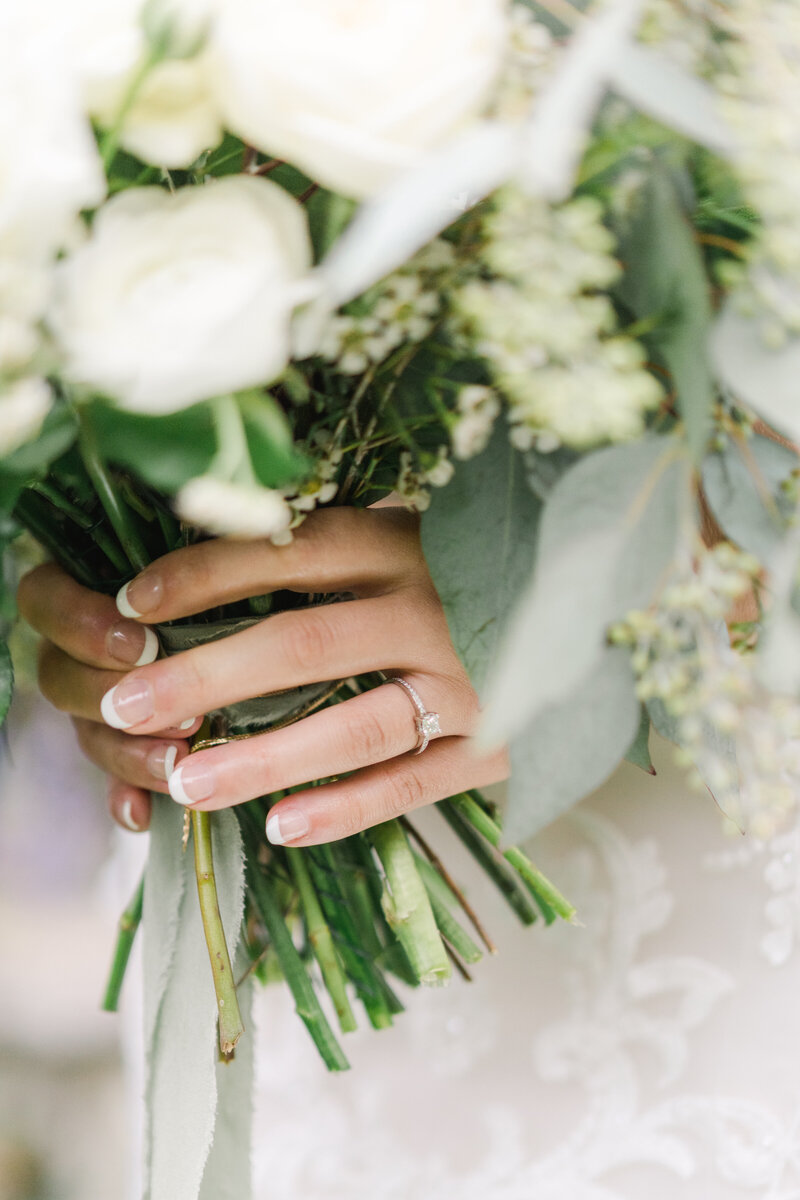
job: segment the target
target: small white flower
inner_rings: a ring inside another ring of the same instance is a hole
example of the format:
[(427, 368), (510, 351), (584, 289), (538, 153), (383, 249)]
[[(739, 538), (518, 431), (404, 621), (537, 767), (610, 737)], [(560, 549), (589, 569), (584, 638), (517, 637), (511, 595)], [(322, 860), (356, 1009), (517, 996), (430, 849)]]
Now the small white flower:
[(36, 377), (26, 377), (6, 386), (0, 393), (0, 455), (8, 454), (36, 436), (52, 404), (52, 394), (49, 386), (44, 379)]
[(482, 109), (501, 61), (507, 29), (506, 0), (294, 0), (225, 0), (214, 28), (210, 44), (219, 99), (229, 129), (266, 153), (287, 159), (324, 185), (351, 197), (371, 195)]
[(445, 486), (449, 483), (453, 476), (455, 468), (448, 457), (448, 447), (444, 446), (439, 447), (437, 460), (433, 467), (427, 470), (425, 474), (425, 478), (426, 482), (435, 487), (441, 487)]
[(187, 167), (206, 149), (216, 147), (223, 134), (220, 111), (210, 84), (208, 61), (203, 51), (195, 54), (212, 19), (212, 0), (69, 0), (29, 0), (31, 19), (59, 39), (63, 55), (81, 90), (86, 110), (104, 129), (114, 127), (130, 89), (149, 53), (148, 34), (166, 46), (167, 56), (153, 65), (141, 82), (120, 130), (120, 145), (143, 160), (171, 168)]
[(168, 413), (203, 399), (271, 381), (284, 367), (289, 355), (288, 320), (292, 302), (291, 285), (308, 268), (310, 253), (304, 210), (284, 190), (264, 179), (239, 174), (171, 194), (160, 188), (129, 189), (110, 200), (97, 215), (91, 238), (59, 264), (56, 274), (57, 294), (49, 320), (65, 360), (64, 375), (72, 382), (108, 395), (130, 411)]
[(280, 537), (287, 532), (292, 521), (292, 510), (283, 495), (277, 490), (251, 485), (241, 485), (206, 475), (190, 480), (178, 493), (175, 500), (175, 508), (181, 519), (216, 535), (226, 535), (237, 538)]

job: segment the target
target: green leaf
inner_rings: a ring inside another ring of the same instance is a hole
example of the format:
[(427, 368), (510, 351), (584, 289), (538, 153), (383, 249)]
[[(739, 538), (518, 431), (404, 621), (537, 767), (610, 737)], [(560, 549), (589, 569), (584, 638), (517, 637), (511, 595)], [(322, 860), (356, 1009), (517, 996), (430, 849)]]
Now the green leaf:
[(259, 481), (266, 487), (281, 487), (293, 482), (302, 477), (309, 469), (310, 463), (294, 446), (291, 428), (283, 411), (271, 395), (262, 392), (239, 395), (238, 400), (244, 423), (252, 464)]
[(707, 351), (707, 341), (711, 318), (709, 287), (701, 253), (693, 237), (693, 231), (682, 206), (676, 184), (666, 170), (657, 167), (653, 172), (641, 197), (637, 212), (630, 227), (622, 233), (618, 252), (627, 269), (617, 290), (621, 299), (638, 319), (659, 317), (655, 331), (644, 339), (663, 360), (670, 373), (691, 452), (696, 463), (702, 461), (711, 428), (711, 409), (714, 396)]
[(743, 549), (754, 555), (767, 566), (781, 545), (794, 506), (780, 486), (800, 465), (800, 459), (791, 449), (767, 437), (755, 436), (741, 442), (731, 439), (724, 451), (708, 456), (703, 465), (702, 477), (704, 490), (710, 509), (726, 536)]
[(656, 772), (653, 765), (649, 747), (649, 741), (651, 726), (651, 719), (646, 707), (642, 705), (641, 709), (639, 726), (635, 736), (625, 755), (625, 759), (653, 776)]
[(424, 552), (448, 619), (451, 636), (477, 690), (481, 691), (511, 610), (517, 599), (532, 568), (541, 504), (527, 487), (522, 458), (510, 445), (505, 422), (498, 422), (488, 448), (474, 459), (456, 465), (455, 476), (445, 488), (433, 491), (431, 505), (422, 517), (422, 538)]
[(13, 692), (14, 678), (13, 665), (8, 647), (5, 641), (0, 641), (0, 725), (4, 722), (10, 706)]
[(25, 481), (42, 476), (51, 462), (64, 453), (75, 440), (78, 432), (74, 416), (71, 410), (65, 403), (56, 403), (47, 414), (39, 434), (36, 439), (23, 445), (0, 461), (0, 474), (5, 477), (14, 476)]
[(531, 836), (605, 781), (621, 761), (634, 738), (640, 719), (640, 706), (636, 697), (629, 653), (618, 647), (605, 649), (578, 691), (566, 700), (546, 708), (512, 741), (508, 808), (504, 823), (504, 838), (512, 843)]
[(688, 485), (687, 463), (675, 437), (652, 437), (630, 444), (605, 448), (586, 456), (564, 474), (552, 490), (542, 517), (535, 572), (517, 607), (487, 688), (487, 707), (481, 737), (486, 745), (505, 741), (546, 708), (574, 696), (602, 656), (608, 625), (634, 609), (649, 605), (676, 553), (679, 533), (679, 513)]
[(150, 485), (171, 495), (188, 480), (207, 471), (216, 450), (215, 427), (209, 405), (199, 404), (165, 416), (154, 416), (131, 413), (98, 401), (91, 405), (91, 421), (101, 455), (105, 460), (129, 469)]
[[(718, 377), (736, 397), (752, 407), (768, 423), (794, 440), (800, 439), (800, 386), (800, 337), (790, 338), (780, 349), (771, 349), (765, 344), (758, 321), (737, 311), (729, 300), (716, 320), (711, 336), (710, 347), (713, 364)], [(781, 281), (774, 279), (774, 286), (781, 287)]]

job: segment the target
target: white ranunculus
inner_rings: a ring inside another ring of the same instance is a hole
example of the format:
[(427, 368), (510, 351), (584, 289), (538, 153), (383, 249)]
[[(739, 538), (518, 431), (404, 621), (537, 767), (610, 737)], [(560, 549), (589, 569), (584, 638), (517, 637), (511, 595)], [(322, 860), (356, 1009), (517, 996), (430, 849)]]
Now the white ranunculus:
[(8, 454), (37, 435), (52, 403), (52, 393), (46, 381), (39, 377), (25, 377), (3, 388), (0, 392), (0, 456)]
[(151, 28), (168, 22), (179, 57), (170, 57), (154, 65), (147, 73), (124, 120), (119, 145), (145, 161), (170, 168), (188, 167), (204, 150), (215, 147), (222, 138), (221, 116), (208, 82), (208, 65), (203, 52), (190, 54), (211, 18), (211, 0), (162, 0), (145, 4), (140, 0), (29, 0), (37, 24), (59, 34), (65, 60), (75, 75), (87, 111), (104, 129), (114, 127), (131, 85), (149, 51), (141, 13), (146, 9)]
[(180, 490), (175, 500), (175, 508), (181, 519), (214, 534), (245, 538), (282, 536), (288, 531), (293, 515), (290, 507), (280, 492), (273, 489), (251, 485), (241, 485), (206, 475), (193, 478)]
[(246, 176), (232, 176), (172, 194), (159, 188), (130, 189), (111, 199), (97, 214), (91, 237), (56, 267), (56, 295), (48, 319), (64, 359), (64, 375), (72, 382), (111, 397), (128, 410), (157, 414), (169, 412), (207, 398), (271, 381), (284, 367), (288, 357), (288, 315), (293, 300), (292, 285), (308, 268), (310, 249), (304, 210), (287, 192), (267, 180)]
[(209, 48), (220, 104), (230, 130), (265, 152), (292, 162), (324, 185), (354, 198), (372, 194), (482, 109), (502, 60), (508, 25), (506, 0), (291, 0), (225, 0), (215, 21)]
[(78, 97), (51, 40), (35, 38), (24, 21), (11, 21), (5, 12), (0, 15), (0, 262), (23, 275), (27, 264), (38, 270), (67, 239), (80, 210), (100, 203), (105, 193), (105, 182), (91, 129), (80, 107)]

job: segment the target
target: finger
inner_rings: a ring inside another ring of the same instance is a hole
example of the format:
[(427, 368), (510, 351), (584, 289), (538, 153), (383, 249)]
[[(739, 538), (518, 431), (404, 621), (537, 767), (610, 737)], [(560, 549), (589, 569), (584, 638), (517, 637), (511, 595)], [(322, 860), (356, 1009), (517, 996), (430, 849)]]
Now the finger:
[(299, 612), (280, 613), (231, 636), (170, 657), (131, 672), (102, 699), (102, 718), (115, 727), (145, 732), (176, 725), (198, 711), (206, 713), (247, 698), (312, 683), (357, 675), (380, 669), (392, 673), (461, 670), (448, 641), (443, 642), (439, 626), (440, 610), (432, 605), (430, 620), (425, 609), (398, 592), (392, 595), (320, 606)]
[(312, 512), (287, 546), (275, 546), (265, 538), (250, 541), (215, 539), (177, 550), (158, 560), (122, 589), (116, 601), (123, 616), (161, 622), (195, 614), (211, 608), (282, 588), (307, 593), (325, 593), (345, 590), (367, 597), (414, 578), (427, 576), (418, 538), (418, 517), (404, 510), (390, 509), (376, 511), (341, 508)]
[(18, 588), (18, 605), (21, 614), (34, 629), (74, 658), (86, 664), (101, 668), (120, 669), (153, 662), (159, 653), (158, 640), (153, 630), (133, 620), (122, 618), (113, 599), (80, 586), (55, 564), (49, 563), (38, 567), (23, 577)]
[(186, 740), (140, 737), (134, 738), (92, 721), (77, 718), (73, 720), (79, 744), (84, 754), (105, 772), (118, 778), (121, 782), (151, 791), (167, 793), (167, 781), (175, 766), (190, 752)]
[[(101, 711), (101, 702), (106, 693), (126, 677), (123, 673), (94, 668), (79, 662), (50, 642), (44, 640), (39, 647), (38, 683), (45, 698), (58, 709), (72, 715), (105, 725)], [(181, 721), (156, 723), (155, 727), (146, 731), (154, 735), (183, 738), (190, 737), (200, 726), (203, 717), (191, 717)], [(138, 736), (139, 730), (130, 730)]]
[[(410, 698), (398, 685), (388, 684), (309, 716), (289, 727), (191, 754), (169, 778), (169, 792), (177, 802), (210, 811), (319, 779), (349, 772), (396, 757), (414, 749), (418, 742), (417, 713)], [(439, 714), (442, 729), (451, 735), (471, 733), (478, 715), (477, 698), (470, 687), (458, 688), (440, 677), (410, 675), (406, 677), (424, 698), (427, 708)]]
[(471, 739), (450, 737), (435, 741), (421, 756), (407, 755), (358, 772), (350, 778), (296, 793), (272, 807), (267, 823), (267, 837), (272, 843), (304, 846), (338, 840), (379, 824), (419, 807), (475, 787), (484, 787), (508, 777), (508, 759), (504, 750), (487, 756), (477, 756)]
[(151, 798), (148, 792), (140, 788), (131, 786), (123, 781), (112, 777), (109, 782), (107, 799), (109, 811), (113, 819), (126, 830), (133, 832), (143, 832), (149, 828), (151, 812)]

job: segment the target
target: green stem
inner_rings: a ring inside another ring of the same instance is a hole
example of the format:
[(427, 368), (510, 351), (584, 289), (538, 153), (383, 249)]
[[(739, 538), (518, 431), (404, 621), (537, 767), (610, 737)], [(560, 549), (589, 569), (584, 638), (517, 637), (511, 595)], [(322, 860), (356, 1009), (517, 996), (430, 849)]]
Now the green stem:
[(75, 556), (58, 529), (53, 527), (51, 505), (26, 488), (18, 498), (13, 511), (14, 516), (52, 556), (56, 563), (63, 567), (78, 582), (89, 588), (96, 588), (97, 584), (96, 579), (80, 559)]
[(375, 847), (386, 874), (382, 905), (389, 924), (401, 942), (421, 983), (432, 985), (445, 983), (451, 977), (451, 967), (434, 916), (428, 895), (415, 864), (405, 831), (396, 819), (369, 830), (369, 837)]
[(104, 528), (96, 520), (77, 505), (72, 503), (53, 483), (42, 481), (31, 485), (31, 490), (39, 494), (62, 512), (84, 531), (90, 534), (93, 542), (104, 554), (114, 568), (122, 574), (129, 572), (129, 563), (119, 546)]
[(231, 1058), (235, 1047), (244, 1029), (237, 998), (235, 982), (220, 914), (214, 869), (211, 833), (211, 812), (192, 811), (191, 818), (193, 837), (195, 869), (202, 922), (210, 961), (219, 1017), (219, 1041), (221, 1054), (225, 1060)]
[(265, 926), (287, 983), (295, 1000), (296, 1010), (306, 1026), (323, 1059), (330, 1070), (347, 1070), (349, 1064), (341, 1049), (320, 1005), (302, 960), (295, 946), (273, 892), (269, 878), (255, 865), (248, 860), (247, 869), (248, 883), (253, 900)]
[(78, 444), (84, 464), (114, 531), (133, 568), (138, 572), (144, 570), (152, 561), (142, 541), (134, 520), (119, 494), (102, 460), (90, 419), (82, 407), (76, 406), (76, 412), (79, 424)]
[(483, 839), (450, 800), (437, 802), (437, 807), (444, 818), (487, 875), (493, 882), (523, 924), (532, 925), (537, 919), (537, 914), (527, 894), (523, 889), (516, 876), (490, 844)]
[[(541, 905), (546, 918), (550, 924), (550, 910), (567, 921), (574, 921), (575, 909), (542, 872), (535, 867), (519, 847), (512, 846), (500, 851), (506, 860), (518, 873), (535, 898)], [(491, 843), (496, 849), (500, 849), (502, 834), (500, 827), (477, 802), (472, 794), (465, 793), (451, 799), (451, 803), (459, 810), (469, 823)]]
[(342, 1032), (355, 1031), (357, 1024), (347, 994), (345, 978), (336, 951), (330, 929), (325, 920), (308, 868), (305, 852), (299, 849), (287, 847), (285, 851), (294, 880), (298, 890), (305, 919), (308, 938), (322, 974), (325, 985), (334, 1005)]
[(131, 110), (150, 71), (164, 56), (162, 48), (151, 46), (130, 81), (113, 123), (102, 139), (101, 152), (104, 170), (107, 174), (117, 152), (124, 123)]
[[(432, 866), (420, 855), (414, 854), (415, 862), (429, 898), (436, 923), (442, 936), (465, 962), (473, 963), (480, 961), (483, 956), (482, 951), (462, 927), (450, 910), (446, 896), (450, 890)], [(455, 902), (455, 897), (450, 893), (451, 902)]]
[(119, 919), (119, 930), (110, 972), (102, 1002), (102, 1010), (109, 1012), (116, 1012), (118, 1008), (120, 993), (133, 944), (142, 917), (144, 882), (144, 877), (142, 877), (128, 905)]
[(353, 914), (347, 905), (339, 884), (338, 876), (330, 845), (321, 845), (310, 848), (308, 863), (327, 919), (337, 938), (338, 949), (347, 972), (354, 985), (372, 1026), (377, 1029), (392, 1026), (392, 1012), (402, 1010), (378, 968), (366, 955), (360, 945)]

